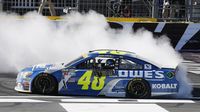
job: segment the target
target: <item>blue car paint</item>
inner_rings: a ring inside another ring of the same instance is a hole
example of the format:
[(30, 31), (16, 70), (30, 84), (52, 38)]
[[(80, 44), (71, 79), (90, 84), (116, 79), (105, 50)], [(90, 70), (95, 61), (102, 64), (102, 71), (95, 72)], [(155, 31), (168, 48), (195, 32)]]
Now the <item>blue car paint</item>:
[[(47, 70), (53, 66), (52, 64), (48, 64), (43, 67), (29, 67), (22, 70), (21, 72), (25, 72), (29, 71), (33, 72), (31, 76), (28, 77), (32, 80), (30, 80), (30, 93), (31, 91), (32, 83), (35, 78), (40, 74), (43, 73), (47, 73), (53, 76), (57, 80), (58, 84), (59, 87), (61, 82), (61, 85), (64, 79), (64, 75), (63, 74), (67, 71), (73, 70), (74, 72), (71, 73), (76, 74), (70, 77), (71, 81), (67, 82), (65, 82), (64, 86), (59, 88), (58, 93), (64, 95), (86, 95), (95, 96), (102, 95), (102, 93), (101, 93), (104, 88), (100, 90), (95, 90), (91, 89), (90, 84), (88, 89), (86, 90), (82, 90), (82, 85), (78, 85), (77, 83), (81, 76), (89, 70), (87, 69), (76, 69), (75, 67), (79, 64), (85, 61), (96, 57), (102, 55), (108, 55), (113, 58), (122, 58), (127, 59), (133, 61), (142, 65), (146, 64), (150, 64), (152, 69), (146, 70), (147, 71), (163, 71), (164, 78), (158, 80), (154, 80), (143, 77), (140, 77), (148, 81), (148, 82), (151, 87), (151, 92), (154, 93), (160, 93), (164, 92), (173, 93), (177, 93), (179, 88), (179, 86), (178, 81), (177, 81), (175, 76), (173, 76), (169, 78), (166, 74), (174, 73), (176, 69), (166, 68), (160, 68), (157, 66), (146, 61), (139, 59), (136, 57), (134, 57), (130, 54), (121, 55), (117, 54), (111, 54), (108, 50), (108, 53), (102, 54), (94, 52), (87, 54), (87, 57), (83, 57), (78, 60), (73, 61), (69, 64), (61, 69), (56, 70), (49, 72), (49, 70)], [(130, 77), (129, 75), (125, 77), (119, 77), (119, 74), (118, 74), (120, 70), (118, 69), (119, 70), (114, 70), (114, 75), (110, 76), (105, 76), (105, 83), (104, 87), (110, 82), (116, 82), (116, 84), (112, 87), (110, 92), (116, 93), (121, 92), (126, 92), (126, 88), (129, 81), (133, 79), (135, 77)], [(23, 83), (24, 79), (18, 78), (17, 79), (17, 83)], [(95, 75), (92, 75), (90, 81), (91, 83), (94, 79)], [(173, 88), (173, 86), (167, 86), (170, 85), (174, 85), (172, 84), (177, 84), (176, 88)], [(166, 85), (166, 89), (164, 86), (162, 87), (162, 84)], [(152, 72), (153, 74), (152, 78), (155, 74), (156, 73)], [(145, 71), (144, 69), (140, 70), (138, 71)], [(135, 72), (133, 69), (131, 72)], [(160, 87), (161, 87), (161, 88), (157, 88)]]

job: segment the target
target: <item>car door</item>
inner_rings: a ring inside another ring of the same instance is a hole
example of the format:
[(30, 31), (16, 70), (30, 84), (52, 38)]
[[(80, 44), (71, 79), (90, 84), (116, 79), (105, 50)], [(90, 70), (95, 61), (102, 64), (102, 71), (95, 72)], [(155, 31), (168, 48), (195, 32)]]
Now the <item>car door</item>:
[(72, 77), (77, 81), (72, 82), (74, 83), (67, 84), (71, 91), (70, 92), (71, 94), (78, 95), (88, 95), (97, 96), (104, 87), (106, 85), (107, 79), (109, 80), (109, 78), (106, 77), (109, 76), (116, 74), (115, 73), (115, 69), (114, 71), (115, 65), (109, 66), (106, 65), (106, 61), (111, 59), (115, 61), (113, 58), (104, 56), (97, 56), (99, 57), (92, 58), (84, 61), (76, 65), (75, 73), (76, 75)]
[[(81, 61), (74, 66), (69, 69), (66, 70), (66, 76), (64, 73), (65, 85), (67, 89), (66, 88), (66, 93), (72, 95), (80, 95), (89, 94), (89, 92), (87, 91), (81, 91), (84, 90), (89, 90), (89, 85), (91, 77), (91, 75), (93, 71), (93, 61), (92, 63), (93, 59), (91, 58), (87, 58), (89, 59), (85, 59)], [(82, 84), (83, 86), (83, 87), (78, 85)], [(80, 80), (81, 77), (81, 82)]]

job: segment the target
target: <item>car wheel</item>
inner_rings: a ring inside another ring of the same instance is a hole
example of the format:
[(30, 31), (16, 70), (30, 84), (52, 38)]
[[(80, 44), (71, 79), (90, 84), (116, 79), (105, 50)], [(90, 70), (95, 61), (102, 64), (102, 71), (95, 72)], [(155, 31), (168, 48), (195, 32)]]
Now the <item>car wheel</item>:
[(145, 80), (141, 78), (134, 78), (133, 80), (129, 81), (129, 82), (126, 89), (126, 95), (127, 97), (136, 98), (150, 98), (151, 96), (151, 88), (148, 82)]
[(53, 95), (51, 94), (56, 94), (57, 92), (58, 85), (56, 79), (52, 76), (48, 74), (42, 74), (38, 76), (37, 76), (33, 82), (33, 93), (44, 94), (49, 94)]

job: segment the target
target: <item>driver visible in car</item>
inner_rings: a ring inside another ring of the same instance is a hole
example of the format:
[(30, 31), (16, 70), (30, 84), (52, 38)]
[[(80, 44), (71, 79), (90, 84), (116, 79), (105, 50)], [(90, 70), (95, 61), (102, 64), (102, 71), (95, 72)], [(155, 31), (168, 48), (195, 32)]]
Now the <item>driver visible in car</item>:
[(105, 68), (106, 69), (114, 69), (115, 67), (115, 61), (112, 59), (107, 59), (105, 65), (104, 69)]

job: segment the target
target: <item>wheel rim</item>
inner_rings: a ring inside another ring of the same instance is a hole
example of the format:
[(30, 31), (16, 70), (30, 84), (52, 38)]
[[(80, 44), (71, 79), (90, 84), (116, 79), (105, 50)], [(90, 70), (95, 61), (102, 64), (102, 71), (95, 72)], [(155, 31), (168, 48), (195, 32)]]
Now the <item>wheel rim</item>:
[(51, 77), (45, 76), (41, 76), (37, 78), (35, 85), (36, 88), (39, 93), (47, 94), (51, 93), (54, 89), (53, 79)]
[(129, 89), (132, 95), (133, 94), (135, 96), (141, 96), (145, 95), (146, 89), (146, 87), (144, 83), (140, 82), (135, 82), (133, 85), (132, 83)]

